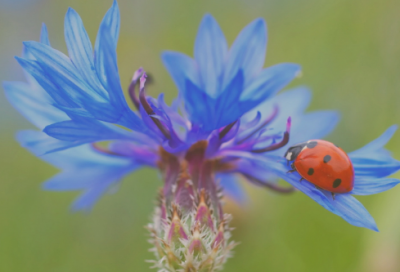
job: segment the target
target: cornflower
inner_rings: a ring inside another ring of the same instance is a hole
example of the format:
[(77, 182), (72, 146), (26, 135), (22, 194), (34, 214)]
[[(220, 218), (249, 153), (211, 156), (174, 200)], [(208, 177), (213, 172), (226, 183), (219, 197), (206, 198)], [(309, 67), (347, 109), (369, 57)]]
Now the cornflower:
[[(19, 131), (17, 138), (21, 145), (62, 171), (44, 183), (43, 188), (52, 191), (81, 190), (82, 194), (72, 204), (72, 210), (90, 210), (100, 197), (120, 182), (124, 176), (142, 167), (151, 167), (159, 170), (163, 180), (152, 222), (148, 226), (155, 256), (154, 266), (160, 271), (219, 271), (230, 256), (235, 243), (230, 240), (229, 216), (223, 212), (221, 197), (225, 195), (244, 202), (245, 195), (238, 179), (239, 175), (254, 185), (289, 194), (297, 188), (327, 209), (354, 225), (377, 230), (375, 222), (366, 210), (352, 195), (377, 193), (389, 189), (397, 184), (399, 180), (384, 178), (400, 169), (400, 163), (392, 158), (383, 147), (395, 130), (393, 126), (379, 138), (363, 148), (350, 154), (355, 171), (355, 187), (349, 194), (338, 194), (334, 200), (329, 193), (315, 187), (307, 181), (300, 182), (299, 174), (289, 174), (284, 155), (287, 146), (313, 139), (322, 138), (335, 127), (339, 115), (333, 111), (304, 112), (310, 100), (310, 92), (303, 87), (276, 94), (300, 73), (300, 65), (284, 63), (263, 69), (267, 38), (265, 20), (257, 19), (244, 28), (229, 49), (221, 29), (211, 15), (206, 15), (202, 20), (195, 43), (194, 59), (177, 52), (165, 52), (162, 58), (180, 93), (169, 107), (165, 102), (162, 94), (156, 99), (146, 95), (146, 72), (141, 68), (134, 72), (127, 94), (136, 110), (129, 108), (120, 83), (116, 53), (120, 17), (117, 2), (115, 1), (101, 23), (94, 50), (79, 15), (71, 8), (65, 16), (65, 36), (69, 57), (51, 47), (45, 24), (42, 29), (40, 42), (24, 42), (23, 58), (16, 58), (25, 72), (28, 82), (5, 82), (4, 86), (9, 102), (40, 130)], [(277, 184), (279, 177), (289, 182), (293, 187), (282, 187)]]

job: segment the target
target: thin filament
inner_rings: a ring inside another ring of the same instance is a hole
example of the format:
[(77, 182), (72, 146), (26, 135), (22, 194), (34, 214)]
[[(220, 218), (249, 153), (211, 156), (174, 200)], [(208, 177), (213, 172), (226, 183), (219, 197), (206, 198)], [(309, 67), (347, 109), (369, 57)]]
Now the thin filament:
[(257, 128), (245, 137), (237, 142), (237, 144), (240, 144), (244, 142), (253, 136), (262, 129), (269, 124), (275, 119), (278, 114), (279, 110), (279, 109), (275, 104), (274, 109), (271, 115)]
[(265, 187), (279, 193), (286, 194), (291, 193), (295, 191), (295, 188), (291, 186), (292, 187), (283, 187), (273, 183), (268, 182), (264, 182), (252, 176), (245, 174), (243, 174), (243, 176), (253, 183), (260, 186)]
[(139, 101), (143, 108), (153, 121), (162, 133), (167, 139), (170, 139), (171, 137), (170, 131), (162, 124), (160, 120), (152, 116), (153, 115), (155, 114), (153, 110), (147, 100), (145, 95), (144, 86), (146, 79), (146, 73), (143, 73), (142, 77), (140, 79), (140, 86)]
[(291, 124), (291, 117), (289, 117), (287, 121), (286, 131), (284, 132), (284, 136), (282, 140), (279, 142), (271, 145), (264, 148), (251, 150), (251, 152), (256, 153), (262, 153), (271, 151), (276, 150), (286, 145), (289, 141), (289, 135)]
[(135, 71), (128, 89), (129, 95), (133, 103), (137, 110), (141, 109), (140, 108), (140, 102), (137, 96), (135, 91), (135, 87), (137, 83), (138, 79), (139, 79), (143, 72), (143, 68), (141, 67), (136, 71)]

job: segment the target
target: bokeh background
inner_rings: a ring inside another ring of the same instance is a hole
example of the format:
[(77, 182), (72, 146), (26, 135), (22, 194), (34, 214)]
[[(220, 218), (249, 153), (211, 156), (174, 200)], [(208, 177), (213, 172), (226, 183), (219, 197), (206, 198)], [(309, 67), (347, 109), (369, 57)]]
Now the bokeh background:
[[(208, 11), (216, 17), (230, 43), (244, 26), (257, 17), (266, 18), (269, 36), (266, 66), (282, 62), (296, 62), (303, 66), (303, 76), (290, 86), (309, 85), (314, 94), (310, 109), (337, 109), (342, 113), (342, 119), (336, 130), (327, 138), (349, 151), (357, 149), (378, 136), (389, 126), (400, 121), (400, 0), (227, 0), (177, 1), (139, 0), (119, 0), (122, 18), (118, 54), (122, 84), (127, 87), (133, 71), (142, 65), (154, 78), (154, 84), (147, 88), (152, 96), (164, 91), (169, 101), (176, 93), (175, 87), (161, 63), (160, 54), (163, 49), (177, 50), (192, 55), (195, 35), (202, 16)], [(0, 100), (0, 271), (80, 272), (153, 271), (145, 261), (153, 256), (148, 252), (147, 233), (143, 227), (151, 216), (156, 190), (162, 184), (155, 171), (145, 169), (126, 177), (118, 193), (103, 197), (90, 214), (71, 213), (68, 206), (78, 193), (58, 193), (42, 191), (39, 184), (58, 171), (23, 149), (13, 140), (17, 129), (34, 128), (8, 104), (2, 91)], [(359, 198), (377, 221), (380, 233), (352, 226), (340, 218), (328, 212), (301, 193), (284, 196), (246, 186), (249, 196), (247, 204), (240, 206), (228, 200), (224, 209), (234, 215), (234, 239), (242, 243), (235, 249), (235, 257), (228, 262), (225, 271), (347, 272), (400, 272), (400, 187), (378, 195)], [(77, 10), (82, 17), (90, 37), (94, 41), (98, 26), (107, 9), (111, 6), (112, 0), (0, 0), (0, 80), (23, 80), (22, 72), (13, 57), (22, 51), (22, 40), (38, 40), (42, 21), (47, 23), (53, 47), (67, 52), (63, 37), (63, 18), (69, 6)], [(387, 145), (396, 158), (400, 160), (400, 132)]]

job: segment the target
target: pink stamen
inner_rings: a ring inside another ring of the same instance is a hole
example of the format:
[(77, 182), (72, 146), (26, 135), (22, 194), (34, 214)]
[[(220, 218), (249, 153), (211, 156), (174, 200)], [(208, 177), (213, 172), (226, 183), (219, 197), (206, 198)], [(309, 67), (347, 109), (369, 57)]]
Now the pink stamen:
[(140, 106), (140, 103), (135, 91), (135, 87), (137, 83), (137, 81), (142, 74), (143, 72), (143, 68), (141, 67), (136, 71), (134, 73), (131, 82), (128, 89), (129, 94), (132, 101), (137, 110), (139, 110)]
[(143, 69), (141, 66), (136, 72), (135, 70), (133, 77), (132, 76), (132, 81), (137, 81), (142, 74), (144, 70)]
[(289, 117), (287, 121), (286, 127), (286, 131), (289, 132), (291, 127), (291, 117)]
[(140, 78), (140, 90), (141, 92), (143, 88), (144, 89), (145, 84), (147, 76), (146, 72), (143, 72), (142, 76)]
[(152, 116), (153, 114), (154, 116), (154, 112), (152, 108), (148, 102), (145, 95), (145, 84), (147, 76), (145, 72), (144, 71), (142, 75), (140, 78), (140, 84), (139, 101), (143, 108), (153, 121), (156, 125), (158, 128), (167, 139), (171, 139), (171, 134), (169, 130), (164, 126), (160, 120)]

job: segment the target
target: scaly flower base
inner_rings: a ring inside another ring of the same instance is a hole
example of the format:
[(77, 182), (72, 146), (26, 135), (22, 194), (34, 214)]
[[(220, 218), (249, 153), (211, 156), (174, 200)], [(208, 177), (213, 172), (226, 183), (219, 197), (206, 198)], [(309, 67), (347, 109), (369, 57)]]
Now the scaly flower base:
[(154, 252), (156, 258), (153, 268), (157, 268), (161, 272), (171, 271), (194, 272), (207, 272), (220, 271), (226, 261), (232, 254), (232, 250), (236, 244), (229, 240), (231, 236), (230, 229), (227, 227), (231, 217), (229, 214), (224, 214), (223, 221), (218, 224), (217, 218), (211, 214), (209, 207), (205, 201), (205, 190), (198, 196), (200, 200), (198, 206), (193, 208), (189, 213), (182, 215), (182, 211), (175, 205), (169, 210), (167, 218), (164, 218), (164, 201), (161, 196), (160, 202), (160, 206), (155, 209), (153, 220), (147, 227), (151, 234), (150, 242), (155, 246), (150, 250)]
[(151, 234), (151, 242), (154, 246), (153, 250), (156, 257), (153, 267), (162, 272), (180, 271), (185, 272), (209, 272), (220, 271), (226, 261), (231, 255), (231, 251), (236, 244), (229, 240), (231, 236), (230, 230), (228, 226), (231, 216), (223, 213), (221, 202), (222, 195), (215, 180), (214, 170), (224, 165), (215, 160), (209, 160), (205, 158), (205, 152), (207, 148), (207, 141), (200, 141), (191, 146), (184, 156), (176, 156), (161, 149), (159, 167), (164, 179), (164, 186), (159, 195), (158, 204), (155, 210), (152, 223), (147, 226)]

